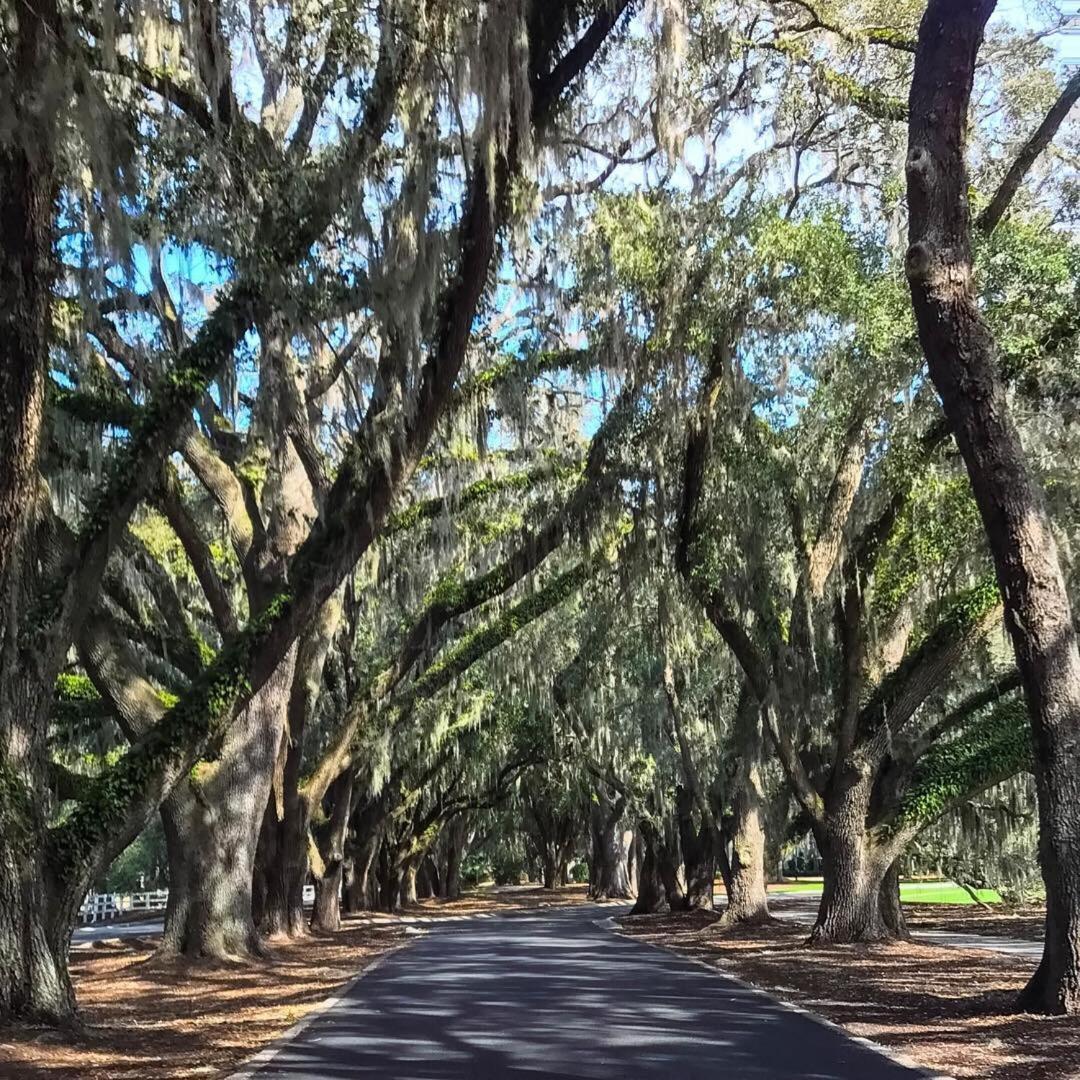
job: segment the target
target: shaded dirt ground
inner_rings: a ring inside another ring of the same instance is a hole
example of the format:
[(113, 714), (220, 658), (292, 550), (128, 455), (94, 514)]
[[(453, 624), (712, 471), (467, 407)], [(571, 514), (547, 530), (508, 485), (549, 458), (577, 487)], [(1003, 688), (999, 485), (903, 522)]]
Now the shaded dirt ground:
[(0, 1076), (5, 1080), (154, 1080), (226, 1076), (265, 1044), (275, 1039), (379, 955), (406, 943), (409, 918), (443, 917), (583, 902), (585, 887), (570, 887), (549, 892), (539, 889), (486, 890), (455, 901), (424, 901), (401, 916), (375, 915), (347, 917), (340, 933), (271, 943), (271, 956), (265, 961), (208, 967), (156, 960), (152, 938), (105, 942), (72, 954), (71, 969), (86, 1031), (78, 1037), (41, 1029), (0, 1028)]
[[(700, 912), (675, 916), (626, 917), (620, 920), (621, 931), (709, 963), (844, 1026), (850, 1032), (877, 1042), (924, 1066), (959, 1078), (978, 1077), (990, 1080), (1075, 1080), (1080, 1077), (1080, 1018), (1039, 1018), (1009, 1013), (1010, 1003), (1031, 973), (1031, 962), (982, 950), (903, 943), (805, 948), (807, 927), (787, 922), (721, 931), (714, 926), (716, 915)], [(942, 927), (957, 928), (955, 921), (939, 914)]]

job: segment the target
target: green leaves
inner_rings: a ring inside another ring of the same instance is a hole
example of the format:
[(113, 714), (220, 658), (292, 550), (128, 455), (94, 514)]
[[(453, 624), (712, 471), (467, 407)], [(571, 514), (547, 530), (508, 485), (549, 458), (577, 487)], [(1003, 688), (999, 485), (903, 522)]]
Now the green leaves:
[(912, 780), (889, 827), (893, 831), (922, 829), (962, 801), (1032, 766), (1032, 745), (1026, 705), (1021, 696), (1014, 696), (1002, 702), (965, 727), (963, 731), (947, 741), (935, 744), (919, 763)]

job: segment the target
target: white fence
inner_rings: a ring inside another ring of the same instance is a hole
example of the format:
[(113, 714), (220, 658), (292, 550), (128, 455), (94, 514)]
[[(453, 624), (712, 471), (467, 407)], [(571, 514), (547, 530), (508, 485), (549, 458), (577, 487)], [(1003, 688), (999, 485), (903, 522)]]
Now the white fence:
[[(80, 920), (84, 924), (112, 919), (125, 914), (142, 911), (147, 912), (164, 911), (167, 905), (168, 895), (167, 889), (135, 893), (90, 893), (84, 900), (80, 910)], [(313, 885), (304, 885), (303, 894), (303, 903), (307, 906), (314, 904), (315, 889)]]
[(163, 911), (166, 907), (168, 896), (167, 889), (147, 892), (133, 893), (90, 893), (84, 900), (80, 910), (81, 921), (85, 924), (111, 919), (123, 914), (144, 911), (148, 912)]

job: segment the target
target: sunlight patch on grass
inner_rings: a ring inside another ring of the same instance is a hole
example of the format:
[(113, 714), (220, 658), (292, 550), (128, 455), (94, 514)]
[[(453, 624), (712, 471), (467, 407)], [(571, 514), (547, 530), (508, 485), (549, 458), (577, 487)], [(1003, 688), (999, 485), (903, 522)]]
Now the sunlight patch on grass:
[[(974, 905), (975, 901), (965, 890), (949, 881), (913, 881), (901, 883), (901, 900), (906, 903)], [(821, 894), (822, 884), (820, 879), (793, 882), (776, 883), (770, 887), (771, 891), (789, 893)], [(1000, 903), (1001, 898), (995, 890), (977, 890), (978, 898), (984, 903)]]

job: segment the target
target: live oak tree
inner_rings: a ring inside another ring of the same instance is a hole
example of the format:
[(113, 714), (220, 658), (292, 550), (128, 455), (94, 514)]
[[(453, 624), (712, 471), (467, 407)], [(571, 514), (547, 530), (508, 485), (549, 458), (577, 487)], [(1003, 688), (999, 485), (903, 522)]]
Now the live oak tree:
[[(64, 960), (76, 906), (100, 866), (125, 845), (216, 736), (227, 739), (230, 722), (287, 661), (297, 639), (384, 525), (394, 496), (416, 467), (457, 380), (499, 231), (511, 212), (511, 187), (527, 160), (534, 131), (541, 132), (622, 13), (605, 5), (599, 12), (531, 7), (511, 14), (516, 30), (508, 39), (500, 27), (488, 27), (504, 45), (489, 61), (514, 71), (512, 100), (488, 98), (481, 83), (475, 161), (461, 160), (468, 174), (456, 244), (458, 257), (433, 306), (432, 344), (423, 357), (393, 339), (383, 351), (363, 422), (343, 453), (322, 500), (319, 518), (288, 564), (288, 585), (267, 598), (186, 691), (122, 757), (91, 784), (87, 795), (50, 831), (29, 792), (41, 789), (48, 703), (68, 645), (77, 637), (122, 526), (157, 482), (161, 463), (176, 444), (218, 373), (272, 300), (273, 290), (322, 235), (340, 206), (345, 185), (375, 155), (409, 77), (424, 78), (423, 44), (436, 45), (441, 33), (454, 34), (469, 18), (433, 24), (418, 40), (408, 29), (427, 15), (411, 5), (384, 15), (377, 59), (356, 124), (319, 162), (309, 189), (298, 199), (268, 200), (256, 218), (258, 249), (244, 251), (239, 275), (215, 302), (214, 309), (151, 386), (147, 401), (72, 538), (45, 583), (19, 612), (17, 639), (5, 634), (5, 649), (22, 652), (18, 675), (6, 680), (4, 713), (10, 748), (20, 747), (17, 761), (4, 754), (5, 844), (15, 846), (3, 861), (6, 876), (28, 886), (5, 888), (5, 1011), (67, 1019), (74, 1008)], [(195, 54), (204, 104), (197, 117), (215, 130), (236, 124), (238, 140), (260, 140), (236, 102), (223, 63), (222, 27), (208, 7)], [(165, 101), (191, 105), (191, 95), (139, 68), (121, 64)], [(91, 48), (109, 44), (109, 24), (80, 27), (65, 19)], [(335, 43), (323, 75), (327, 82), (350, 52)], [(326, 85), (312, 106), (317, 121)], [(280, 217), (282, 205), (297, 215), (286, 222)], [(228, 133), (223, 153), (237, 150)]]
[[(1072, 610), (1052, 528), (1037, 478), (1032, 474), (1006, 399), (1004, 380), (996, 367), (996, 343), (979, 310), (972, 282), (972, 224), (967, 192), (966, 135), (975, 64), (994, 2), (930, 4), (922, 19), (911, 87), (907, 168), (910, 214), (907, 269), (920, 336), (934, 384), (965, 462), (989, 542), (1031, 720), (1040, 811), (1040, 856), (1048, 896), (1044, 958), (1021, 998), (1022, 1006), (1048, 1012), (1076, 1012), (1080, 1007), (1080, 867), (1076, 855), (1077, 813), (1076, 764), (1080, 741), (1080, 659)], [(1072, 86), (1063, 93), (1062, 102), (1022, 154), (985, 211), (983, 226), (991, 230), (1004, 212), (1021, 177), (1077, 97)]]

